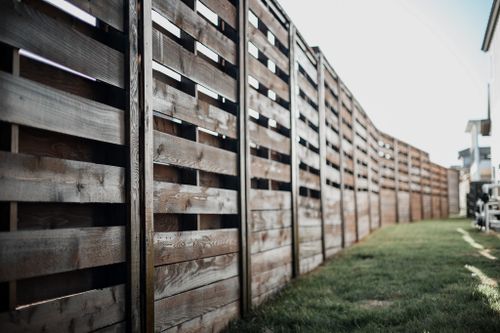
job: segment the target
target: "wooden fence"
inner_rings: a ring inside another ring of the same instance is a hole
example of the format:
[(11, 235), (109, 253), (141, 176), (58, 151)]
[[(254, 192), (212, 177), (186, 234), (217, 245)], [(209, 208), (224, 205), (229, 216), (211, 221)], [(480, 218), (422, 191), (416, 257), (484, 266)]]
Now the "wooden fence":
[(277, 2), (265, 0), (160, 0), (67, 1), (8, 0), (0, 2), (0, 211), (2, 222), (0, 236), (0, 332), (42, 331), (103, 332), (135, 331), (216, 331), (276, 293), (293, 278), (313, 270), (336, 252), (357, 242), (381, 226), (449, 216), (449, 192), (458, 187), (445, 168), (431, 162), (427, 153), (378, 130), (319, 49), (309, 46)]

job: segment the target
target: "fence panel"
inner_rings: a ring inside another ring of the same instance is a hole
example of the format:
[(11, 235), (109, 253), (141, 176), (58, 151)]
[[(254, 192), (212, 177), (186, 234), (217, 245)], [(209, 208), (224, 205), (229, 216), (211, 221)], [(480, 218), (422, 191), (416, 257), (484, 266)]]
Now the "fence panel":
[(0, 235), (0, 281), (8, 290), (7, 297), (1, 297), (0, 330), (5, 332), (34, 331), (90, 331), (105, 328), (124, 329), (126, 324), (126, 290), (130, 285), (127, 271), (128, 221), (139, 222), (128, 217), (136, 212), (131, 210), (130, 197), (138, 198), (138, 182), (130, 183), (128, 166), (137, 167), (136, 155), (130, 157), (130, 150), (138, 133), (131, 134), (131, 124), (137, 121), (135, 109), (131, 111), (129, 102), (135, 98), (129, 80), (134, 73), (129, 72), (128, 43), (116, 43), (118, 39), (129, 40), (129, 23), (126, 19), (128, 1), (115, 1), (106, 5), (108, 11), (101, 12), (75, 2), (74, 10), (82, 12), (86, 20), (55, 5), (43, 2), (3, 1), (0, 5), (0, 102), (1, 151), (0, 156), (0, 209), (4, 222)]
[(423, 219), (432, 219), (432, 199), (431, 176), (431, 167), (428, 154), (421, 151), (421, 171), (422, 193), (422, 215)]
[(354, 105), (354, 121), (353, 119), (354, 135), (353, 141), (355, 152), (355, 176), (356, 202), (358, 233), (358, 237), (360, 241), (370, 233), (370, 204), (369, 181), (369, 176), (370, 160), (368, 151), (369, 147), (368, 143), (369, 133), (368, 135), (367, 118), (366, 113), (362, 110), (360, 105), (355, 100)]
[(283, 287), (292, 278), (292, 236), (291, 155), (291, 120), (289, 86), (290, 73), (289, 46), (289, 35), (286, 26), (287, 22), (280, 19), (276, 14), (276, 9), (259, 0), (251, 0), (249, 4), (249, 22), (247, 22), (249, 43), (248, 63), (249, 71), (248, 103), (249, 114), (248, 125), (250, 137), (251, 155), (250, 175), (251, 179), (249, 227), (251, 260), (250, 268), (252, 303), (257, 305)]
[(397, 193), (398, 215), (397, 213), (399, 223), (406, 223), (410, 222), (410, 206), (411, 204), (410, 200), (411, 194), (410, 190), (409, 159), (409, 148), (407, 144), (401, 141), (397, 140)]
[(298, 212), (297, 217), (299, 240), (300, 274), (306, 273), (317, 267), (323, 260), (323, 251), (322, 236), (323, 232), (321, 204), (321, 186), (320, 171), (321, 167), (319, 131), (320, 124), (318, 84), (318, 69), (316, 56), (314, 52), (297, 32), (294, 48), (296, 77), (298, 89), (294, 90), (297, 95), (295, 99), (296, 103), (297, 149), (298, 165)]
[(341, 148), (342, 170), (341, 174), (342, 188), (343, 231), (343, 242), (345, 247), (349, 246), (356, 242), (358, 238), (356, 215), (356, 200), (354, 170), (354, 165), (353, 126), (353, 114), (352, 95), (344, 84), (340, 83), (340, 107), (341, 123), (340, 127), (341, 139)]
[(369, 118), (367, 118), (368, 122), (369, 136), (369, 151), (370, 161), (369, 176), (370, 198), (370, 229), (375, 230), (381, 226), (380, 203), (380, 168), (379, 161), (380, 157), (379, 152), (379, 135), (377, 130)]
[(393, 224), (397, 222), (397, 202), (396, 179), (396, 167), (395, 144), (394, 139), (386, 134), (382, 133), (379, 138), (381, 156), (380, 160), (381, 170), (381, 199), (380, 197), (381, 205), (381, 220), (383, 225)]
[[(223, 326), (239, 314), (240, 295), (239, 260), (239, 230), (240, 226), (238, 192), (240, 174), (238, 167), (241, 156), (238, 150), (239, 131), (238, 68), (238, 9), (228, 0), (208, 1), (168, 1), (152, 0), (153, 111), (153, 153), (154, 268), (154, 306), (155, 332), (175, 328), (184, 330), (207, 326), (213, 327)], [(218, 320), (205, 323), (205, 319), (213, 316)]]
[[(342, 246), (342, 233), (341, 184), (340, 139), (339, 90), (339, 80), (337, 75), (331, 66), (323, 59), (323, 66), (321, 70), (323, 71), (325, 124), (324, 137), (320, 139), (325, 141), (325, 162), (323, 172), (326, 179), (322, 193), (325, 199), (323, 209), (325, 254), (327, 258), (340, 250)], [(316, 53), (323, 58), (322, 53)]]
[(421, 164), (420, 151), (414, 147), (410, 147), (410, 161), (411, 195), (411, 221), (418, 221), (422, 219), (422, 196), (421, 173)]

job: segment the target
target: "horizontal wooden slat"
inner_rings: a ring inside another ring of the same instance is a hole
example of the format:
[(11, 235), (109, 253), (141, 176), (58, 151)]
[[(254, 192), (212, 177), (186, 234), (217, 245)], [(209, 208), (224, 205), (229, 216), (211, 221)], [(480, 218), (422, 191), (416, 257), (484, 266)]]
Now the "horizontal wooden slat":
[(0, 151), (0, 201), (27, 201), (50, 202), (83, 202), (120, 203), (125, 202), (124, 183), (124, 168), (118, 167), (46, 157), (39, 157), (23, 154), (14, 154)]
[(214, 283), (206, 286), (173, 296), (165, 298), (159, 301), (155, 302), (155, 331), (161, 331), (196, 317), (215, 310), (222, 306), (236, 301), (239, 297), (239, 277), (234, 277), (229, 279)]
[(260, 146), (263, 146), (283, 154), (290, 155), (291, 148), (290, 143), (290, 139), (279, 133), (269, 128), (263, 127), (253, 122), (248, 122), (248, 126), (250, 137), (250, 139)]
[(286, 29), (282, 25), (271, 13), (264, 5), (261, 0), (249, 0), (249, 7), (254, 14), (258, 17), (281, 43), (288, 49), (288, 33)]
[(74, 95), (53, 89), (38, 83), (2, 72), (0, 73), (0, 120), (22, 125), (43, 129), (95, 140), (117, 144), (125, 144), (124, 123), (124, 111)]
[(255, 156), (251, 156), (251, 175), (252, 177), (269, 179), (277, 181), (286, 182), (291, 182), (291, 169), (290, 165), (271, 160), (266, 159)]
[(124, 59), (123, 54), (101, 43), (54, 19), (47, 16), (25, 4), (14, 1), (0, 1), (0, 12), (2, 12), (2, 20), (0, 20), (0, 41), (20, 49), (25, 49), (43, 57), (87, 75), (124, 89)]
[(298, 135), (304, 139), (313, 146), (317, 148), (319, 147), (319, 133), (314, 130), (301, 120), (299, 118), (296, 123), (297, 125), (297, 131)]
[(191, 261), (187, 261), (175, 264), (156, 267), (155, 272), (155, 299), (157, 300), (219, 281), (227, 279), (238, 275), (238, 257), (237, 253), (205, 258)]
[(222, 229), (220, 230), (186, 231), (180, 232), (156, 232), (154, 237), (154, 247), (155, 265), (163, 265), (209, 257), (237, 252), (239, 251), (238, 233), (238, 229)]
[(93, 227), (91, 228), (21, 231), (0, 233), (0, 281), (6, 281), (27, 278), (36, 276), (52, 274), (91, 267), (108, 265), (125, 261), (125, 227)]
[(285, 73), (288, 74), (289, 60), (280, 50), (270, 43), (270, 42), (263, 32), (251, 24), (248, 25), (249, 33), (249, 38), (252, 43), (272, 61)]
[(318, 111), (303, 99), (301, 98), (297, 98), (296, 100), (297, 104), (296, 104), (298, 112), (305, 116), (311, 123), (315, 124), (319, 124), (319, 116)]
[(237, 301), (220, 307), (212, 311), (211, 311), (175, 326), (164, 331), (166, 333), (199, 332), (208, 327), (214, 332), (220, 332), (227, 328), (230, 321), (238, 317), (240, 313), (240, 302)]
[(200, 0), (205, 6), (214, 12), (223, 20), (232, 27), (236, 29), (237, 27), (237, 10), (231, 2), (227, 0)]
[(232, 138), (237, 138), (237, 117), (221, 109), (202, 100), (196, 98), (157, 80), (153, 80), (153, 106), (154, 110), (162, 114), (176, 118)]
[(290, 263), (286, 264), (267, 271), (257, 274), (252, 274), (252, 295), (255, 301), (256, 296), (259, 296), (271, 291), (276, 291), (280, 288), (284, 286), (291, 280), (292, 274), (292, 267)]
[(164, 164), (168, 164), (222, 174), (237, 176), (237, 154), (226, 150), (217, 148), (192, 141), (158, 131), (154, 131), (154, 162)]
[(214, 51), (232, 64), (236, 64), (236, 44), (230, 39), (185, 4), (179, 0), (171, 0), (167, 1), (157, 0), (152, 0), (153, 9), (165, 17), (181, 29), (198, 41)]
[(291, 262), (292, 258), (292, 250), (290, 246), (282, 247), (262, 252), (252, 255), (251, 262), (251, 267), (252, 275), (256, 275), (285, 265)]
[(237, 100), (237, 83), (235, 79), (215, 67), (206, 60), (188, 51), (174, 41), (157, 30), (153, 28), (153, 60), (154, 60), (176, 71), (194, 81), (204, 86), (226, 98), (234, 102)]
[(249, 101), (249, 108), (255, 110), (260, 114), (268, 118), (276, 121), (280, 125), (286, 128), (290, 129), (290, 112), (277, 103), (253, 89), (248, 89)]
[(154, 213), (199, 214), (238, 214), (238, 208), (237, 191), (222, 189), (172, 183), (162, 182), (154, 182)]
[(292, 244), (291, 243), (292, 237), (292, 233), (291, 228), (285, 228), (279, 229), (265, 230), (251, 233), (251, 244), (250, 249), (252, 254), (277, 248)]
[(317, 105), (319, 101), (318, 100), (318, 92), (306, 78), (303, 74), (299, 72), (298, 75), (298, 84), (300, 88), (307, 96), (311, 101)]
[(267, 67), (259, 61), (253, 56), (249, 56), (248, 66), (249, 70), (249, 75), (253, 76), (257, 80), (261, 83), (267, 88), (273, 91), (280, 97), (285, 101), (289, 101), (289, 91), (288, 84), (281, 79), (277, 76)]
[(309, 166), (319, 170), (320, 160), (319, 154), (307, 148), (300, 144), (298, 144), (297, 147), (297, 154), (299, 158), (300, 161), (308, 165)]
[(264, 190), (251, 189), (249, 197), (250, 197), (250, 209), (255, 210), (272, 210), (291, 209), (291, 193), (286, 191)]
[(269, 210), (267, 211), (251, 211), (249, 219), (250, 223), (250, 230), (254, 232), (258, 231), (274, 229), (286, 228), (291, 226), (291, 210)]
[(319, 191), (320, 189), (320, 179), (319, 175), (313, 174), (304, 170), (300, 169), (299, 172), (299, 186), (308, 188), (313, 189)]
[(0, 331), (16, 333), (19, 332), (59, 332), (63, 331), (74, 332), (88, 332), (125, 320), (125, 285), (118, 285), (116, 286), (102, 289), (98, 289), (24, 307), (14, 311), (1, 313), (0, 316)]
[(317, 83), (317, 73), (316, 64), (313, 64), (309, 58), (306, 54), (306, 52), (302, 50), (302, 47), (298, 45), (295, 49), (297, 61), (307, 74), (314, 82), (315, 83)]
[(104, 2), (102, 1), (76, 0), (69, 0), (69, 2), (93, 16), (94, 16), (118, 30), (123, 31), (124, 29), (124, 12), (125, 14), (124, 0), (108, 0)]

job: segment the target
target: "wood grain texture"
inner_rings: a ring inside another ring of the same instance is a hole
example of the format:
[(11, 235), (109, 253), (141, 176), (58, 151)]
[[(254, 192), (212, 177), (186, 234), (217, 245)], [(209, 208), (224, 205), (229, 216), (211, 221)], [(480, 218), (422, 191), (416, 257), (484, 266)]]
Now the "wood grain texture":
[(263, 95), (252, 88), (248, 88), (249, 102), (249, 108), (256, 111), (260, 114), (270, 119), (272, 119), (282, 126), (286, 128), (290, 128), (290, 111), (286, 109), (266, 96)]
[(164, 16), (170, 21), (198, 41), (214, 51), (232, 64), (236, 64), (237, 54), (237, 45), (231, 39), (227, 37), (206, 20), (181, 1), (177, 0), (164, 1), (158, 0), (152, 0), (153, 10)]
[(125, 288), (123, 284), (103, 289), (98, 289), (49, 301), (28, 306), (14, 311), (1, 313), (0, 316), (0, 329), (3, 332), (32, 332), (37, 331), (56, 332), (60, 331), (83, 332), (87, 332), (95, 330), (123, 321), (125, 318)]
[(255, 210), (274, 210), (291, 209), (291, 196), (290, 192), (284, 191), (266, 190), (250, 189), (249, 194), (250, 199), (249, 201), (250, 209)]
[(280, 78), (273, 73), (267, 66), (263, 64), (254, 57), (250, 55), (249, 60), (249, 74), (257, 80), (267, 88), (274, 92), (285, 101), (289, 101), (289, 93), (288, 84)]
[(290, 165), (262, 158), (255, 156), (251, 156), (251, 177), (261, 178), (284, 182), (291, 182), (290, 173), (291, 170)]
[(163, 182), (154, 182), (154, 213), (199, 214), (238, 214), (237, 191), (214, 188)]
[(218, 69), (206, 60), (190, 52), (168, 37), (162, 34), (159, 30), (153, 29), (153, 60), (154, 60), (166, 66), (200, 84), (228, 99), (234, 102), (237, 100), (237, 83), (235, 79)]
[(23, 3), (9, 0), (0, 2), (0, 11), (3, 15), (0, 24), (0, 40), (5, 43), (31, 52), (89, 76), (119, 87), (124, 89), (124, 58), (123, 54), (44, 14)]
[(57, 273), (86, 268), (113, 264), (125, 261), (125, 227), (95, 227), (93, 228), (45, 230), (34, 231), (0, 232), (0, 281), (7, 281)]
[(232, 27), (236, 29), (237, 27), (237, 20), (238, 16), (237, 10), (231, 2), (227, 0), (200, 0), (203, 4), (213, 11), (222, 19)]
[(221, 174), (236, 176), (237, 174), (237, 154), (226, 150), (213, 147), (158, 131), (154, 131), (154, 163), (168, 164), (195, 169)]
[(281, 69), (285, 74), (289, 74), (289, 60), (285, 54), (284, 54), (270, 42), (266, 35), (260, 30), (251, 24), (248, 25), (249, 31), (249, 38), (252, 43), (263, 53)]
[(162, 114), (176, 118), (201, 127), (227, 136), (234, 139), (237, 138), (237, 117), (217, 107), (174, 88), (158, 80), (153, 80), (153, 106), (154, 110)]
[(265, 6), (261, 0), (249, 0), (249, 8), (266, 26), (280, 42), (283, 45), (288, 48), (289, 43), (288, 32), (283, 26), (273, 15)]
[(238, 238), (238, 229), (222, 229), (220, 230), (186, 231), (180, 232), (156, 232), (154, 243), (155, 249), (154, 253), (155, 261), (155, 265), (163, 265), (175, 263), (183, 261), (193, 260), (221, 255), (238, 252), (239, 243)]
[(0, 107), (2, 111), (0, 115), (0, 120), (22, 125), (58, 132), (94, 140), (118, 144), (125, 144), (124, 112), (116, 108), (48, 87), (41, 84), (2, 72), (0, 76)]
[(124, 0), (109, 0), (105, 2), (100, 1), (78, 0), (70, 0), (68, 1), (81, 9), (105, 22), (116, 29), (122, 31), (124, 30)]
[(0, 152), (0, 190), (0, 200), (7, 201), (67, 202), (76, 202), (81, 203), (90, 202), (113, 203), (125, 203), (124, 182), (124, 169), (119, 167), (45, 157), (39, 157), (23, 154), (13, 154), (6, 152)]
[(155, 299), (157, 300), (183, 292), (233, 277), (238, 276), (238, 261), (239, 257), (237, 253), (205, 258), (168, 265), (160, 266), (155, 268)]
[(248, 124), (250, 139), (258, 145), (263, 146), (286, 155), (290, 155), (290, 139), (287, 137), (269, 128), (262, 127), (257, 124), (253, 122), (249, 122)]
[(155, 331), (161, 331), (182, 323), (195, 317), (203, 315), (235, 301), (239, 299), (239, 277), (235, 277), (224, 280), (196, 289), (169, 297), (163, 299), (155, 302)]

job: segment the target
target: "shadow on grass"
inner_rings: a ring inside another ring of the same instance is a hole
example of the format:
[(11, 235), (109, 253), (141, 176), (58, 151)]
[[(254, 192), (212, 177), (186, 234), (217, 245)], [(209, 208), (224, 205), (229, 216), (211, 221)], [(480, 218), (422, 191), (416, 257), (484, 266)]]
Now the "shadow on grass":
[(500, 332), (500, 314), (493, 309), (488, 300), (479, 288), (481, 282), (464, 266), (472, 265), (494, 280), (500, 279), (500, 262), (483, 257), (472, 247), (464, 241), (456, 229), (461, 228), (467, 231), (475, 241), (483, 245), (497, 258), (500, 253), (500, 239), (494, 235), (486, 235), (473, 229), (468, 221), (460, 219), (451, 219), (444, 221), (429, 221), (386, 227), (374, 233), (360, 243), (342, 252), (317, 270), (294, 281), (272, 300), (252, 312), (248, 319), (232, 322), (227, 332), (470, 332)]

